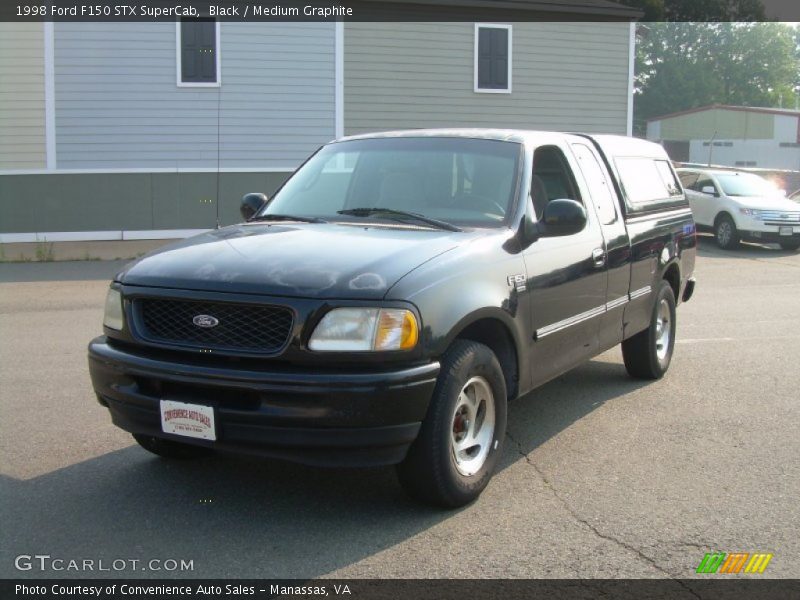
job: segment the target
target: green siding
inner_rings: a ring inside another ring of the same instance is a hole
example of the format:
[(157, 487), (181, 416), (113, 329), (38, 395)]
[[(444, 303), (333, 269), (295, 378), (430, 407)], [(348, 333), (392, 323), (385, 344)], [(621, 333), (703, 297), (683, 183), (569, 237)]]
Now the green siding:
[(43, 23), (14, 23), (0, 23), (0, 169), (43, 168), (46, 161), (44, 64)]
[(716, 108), (704, 111), (675, 116), (661, 120), (660, 139), (669, 140), (677, 140), (710, 139), (714, 136), (718, 139), (773, 139), (775, 135), (774, 129), (775, 117), (771, 114), (729, 110)]
[(628, 74), (630, 31), (628, 23), (516, 22), (512, 24), (512, 93), (475, 93), (474, 88), (474, 22), (419, 23), (397, 22), (373, 23), (347, 22), (344, 27), (344, 88), (345, 134), (394, 129), (432, 127), (497, 127), (625, 133), (627, 128)]
[[(120, 173), (0, 175), (0, 233), (181, 229), (212, 228), (216, 223), (217, 174), (213, 173)], [(240, 221), (238, 205), (243, 194), (256, 191), (272, 194), (290, 173), (226, 173), (219, 174), (220, 206), (220, 220), (223, 225)]]

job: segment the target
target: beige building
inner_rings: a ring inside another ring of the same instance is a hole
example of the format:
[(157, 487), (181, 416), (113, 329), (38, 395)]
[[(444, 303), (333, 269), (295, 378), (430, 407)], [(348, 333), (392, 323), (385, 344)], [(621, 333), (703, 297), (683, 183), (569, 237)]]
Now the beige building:
[(663, 116), (647, 122), (647, 139), (663, 143), (673, 160), (701, 164), (710, 164), (734, 167), (751, 167), (800, 171), (800, 110), (718, 105), (714, 105)]

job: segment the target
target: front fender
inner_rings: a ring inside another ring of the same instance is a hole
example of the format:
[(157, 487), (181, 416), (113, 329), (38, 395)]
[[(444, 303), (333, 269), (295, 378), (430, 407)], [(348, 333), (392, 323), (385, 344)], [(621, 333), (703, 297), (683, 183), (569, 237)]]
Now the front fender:
[(390, 300), (404, 299), (418, 307), (424, 324), (421, 337), (425, 355), (437, 361), (446, 351), (452, 342), (469, 326), (482, 319), (493, 319), (506, 328), (516, 348), (521, 386), (526, 386), (528, 381), (526, 331), (531, 331), (529, 297), (509, 282), (509, 277), (517, 274), (526, 275), (524, 261), (520, 254), (515, 255), (503, 250), (501, 236), (492, 236), (439, 257), (410, 273), (389, 290), (386, 298)]

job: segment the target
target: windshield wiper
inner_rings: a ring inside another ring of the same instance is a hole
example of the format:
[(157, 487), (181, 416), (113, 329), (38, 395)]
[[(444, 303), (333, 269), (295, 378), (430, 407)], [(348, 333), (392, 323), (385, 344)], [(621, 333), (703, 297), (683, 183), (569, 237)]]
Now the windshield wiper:
[(293, 221), (309, 223), (327, 223), (327, 221), (321, 218), (281, 214), (266, 214), (250, 217), (249, 222), (262, 221)]
[(447, 222), (432, 218), (416, 213), (380, 207), (372, 207), (370, 208), (356, 208), (337, 211), (338, 214), (360, 217), (366, 217), (383, 214), (392, 217), (412, 220), (432, 226), (441, 229), (456, 232), (462, 231), (462, 229), (454, 225)]

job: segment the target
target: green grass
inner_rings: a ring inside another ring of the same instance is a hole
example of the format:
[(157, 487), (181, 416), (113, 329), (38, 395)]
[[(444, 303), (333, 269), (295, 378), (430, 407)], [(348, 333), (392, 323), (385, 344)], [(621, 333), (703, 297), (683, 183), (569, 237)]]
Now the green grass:
[(40, 262), (50, 262), (54, 261), (53, 243), (44, 242), (37, 242), (35, 252), (36, 260)]

